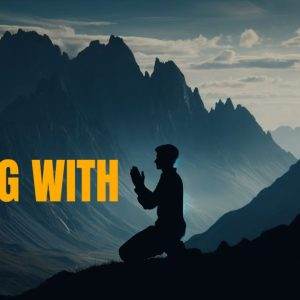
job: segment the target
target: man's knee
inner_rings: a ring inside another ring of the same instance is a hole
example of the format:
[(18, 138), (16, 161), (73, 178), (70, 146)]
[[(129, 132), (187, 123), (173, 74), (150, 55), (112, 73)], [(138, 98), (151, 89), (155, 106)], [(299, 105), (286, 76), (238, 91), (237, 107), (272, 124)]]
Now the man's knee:
[(125, 262), (130, 262), (138, 260), (138, 256), (139, 250), (136, 244), (131, 240), (130, 240), (126, 242), (119, 248), (119, 255), (121, 259)]
[(163, 253), (163, 240), (161, 239), (161, 235), (154, 226), (149, 226), (144, 230), (140, 232), (134, 236), (124, 244), (120, 247), (119, 252), (120, 257), (124, 262), (133, 261), (140, 261)]
[(129, 261), (131, 257), (128, 245), (127, 244), (128, 243), (123, 244), (119, 249), (119, 255), (121, 259), (125, 262), (128, 262)]

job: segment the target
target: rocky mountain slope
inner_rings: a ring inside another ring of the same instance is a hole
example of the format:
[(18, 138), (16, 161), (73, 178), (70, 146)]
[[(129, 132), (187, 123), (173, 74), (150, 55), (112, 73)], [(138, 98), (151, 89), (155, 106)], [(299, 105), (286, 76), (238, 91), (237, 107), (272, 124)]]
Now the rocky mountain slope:
[(300, 187), (299, 183), (300, 179), (300, 162), (298, 162), (290, 168), (288, 172), (278, 179), (269, 187), (264, 189), (248, 204), (240, 209), (233, 211), (227, 213), (223, 216), (212, 226), (206, 232), (194, 236), (188, 240), (187, 245), (192, 248), (196, 247), (204, 251), (211, 251), (217, 248), (220, 242), (224, 240), (230, 244), (236, 244), (244, 238), (251, 239), (255, 238), (262, 232), (280, 224), (289, 224), (300, 212)]

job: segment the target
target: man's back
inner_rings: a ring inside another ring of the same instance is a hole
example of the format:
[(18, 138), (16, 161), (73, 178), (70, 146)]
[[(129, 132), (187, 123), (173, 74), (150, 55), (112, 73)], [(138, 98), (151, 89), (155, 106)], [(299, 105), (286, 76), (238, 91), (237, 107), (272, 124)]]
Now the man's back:
[(158, 196), (157, 214), (158, 218), (155, 224), (158, 228), (171, 233), (178, 235), (183, 236), (185, 231), (185, 223), (183, 215), (183, 186), (182, 181), (180, 177), (176, 171), (176, 168), (172, 168), (162, 173), (161, 177), (154, 193)]

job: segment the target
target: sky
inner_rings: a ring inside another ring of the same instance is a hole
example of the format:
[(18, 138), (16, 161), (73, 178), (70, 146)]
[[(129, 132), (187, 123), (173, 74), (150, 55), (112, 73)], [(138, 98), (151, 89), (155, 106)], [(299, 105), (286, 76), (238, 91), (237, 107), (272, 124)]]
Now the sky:
[(156, 56), (162, 61), (173, 60), (179, 66), (191, 87), (197, 87), (208, 110), (220, 99), (231, 98), (235, 104), (242, 104), (248, 108), (265, 130), (271, 130), (281, 125), (300, 126), (300, 1), (296, 0), (248, 0), (184, 0), (154, 0), (150, 1), (134, 0), (67, 0), (63, 1), (49, 0), (38, 1), (34, 0), (0, 0), (0, 36), (7, 30), (14, 32), (19, 28), (26, 30), (35, 30), (40, 33), (49, 35), (51, 39), (72, 57), (88, 45), (91, 40), (107, 41), (110, 34), (121, 36), (133, 51), (137, 61), (143, 71), (152, 71)]

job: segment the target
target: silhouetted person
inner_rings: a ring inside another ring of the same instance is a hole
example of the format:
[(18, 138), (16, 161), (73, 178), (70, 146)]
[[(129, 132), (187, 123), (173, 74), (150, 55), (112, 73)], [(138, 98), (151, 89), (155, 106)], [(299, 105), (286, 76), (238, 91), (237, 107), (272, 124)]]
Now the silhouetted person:
[(185, 233), (186, 226), (183, 215), (183, 185), (180, 177), (174, 168), (174, 164), (179, 154), (178, 149), (172, 145), (168, 144), (159, 146), (155, 150), (157, 154), (155, 161), (157, 169), (161, 169), (162, 173), (159, 181), (154, 191), (150, 191), (144, 184), (145, 177), (143, 172), (140, 173), (137, 167), (132, 167), (130, 174), (135, 187), (135, 191), (138, 196), (138, 200), (144, 209), (153, 209), (157, 207), (157, 219), (154, 226), (150, 226), (144, 230), (135, 235), (119, 248), (119, 252), (120, 256), (123, 261), (134, 261), (143, 260), (166, 252), (168, 256), (174, 258), (183, 252), (185, 248), (181, 240)]

